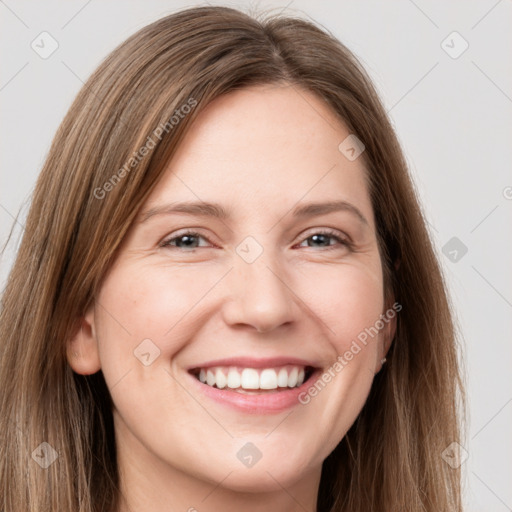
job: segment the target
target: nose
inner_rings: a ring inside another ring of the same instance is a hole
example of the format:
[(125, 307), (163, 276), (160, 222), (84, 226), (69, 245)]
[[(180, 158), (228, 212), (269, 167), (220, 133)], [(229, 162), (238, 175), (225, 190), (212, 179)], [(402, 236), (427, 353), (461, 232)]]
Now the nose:
[(297, 294), (293, 291), (289, 275), (276, 263), (276, 259), (262, 255), (256, 261), (249, 263), (240, 258), (236, 259), (235, 266), (228, 276), (226, 284), (229, 297), (224, 306), (224, 319), (229, 326), (249, 325), (261, 333), (272, 331), (284, 325), (291, 324), (299, 318), (300, 311)]

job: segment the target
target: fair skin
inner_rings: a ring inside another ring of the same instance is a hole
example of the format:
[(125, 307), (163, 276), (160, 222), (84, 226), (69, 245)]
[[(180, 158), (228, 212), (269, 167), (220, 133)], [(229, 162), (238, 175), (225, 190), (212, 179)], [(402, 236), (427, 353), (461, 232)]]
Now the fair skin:
[[(201, 391), (202, 385), (186, 369), (216, 359), (232, 357), (297, 357), (313, 362), (321, 373), (331, 367), (364, 329), (373, 326), (390, 305), (384, 302), (383, 275), (362, 157), (350, 162), (337, 147), (350, 133), (321, 100), (304, 90), (284, 85), (270, 85), (242, 89), (215, 100), (200, 114), (124, 240), (118, 257), (105, 279), (93, 305), (82, 318), (82, 327), (68, 345), (68, 362), (77, 373), (90, 374), (102, 369), (114, 403), (114, 420), (123, 498), (119, 512), (226, 511), (244, 510), (248, 512), (315, 510), (322, 464), (357, 418), (394, 334), (394, 319), (365, 345), (307, 405), (297, 402), (281, 411), (252, 413), (212, 399)], [(226, 219), (186, 214), (157, 214), (140, 223), (144, 211), (178, 201), (218, 202), (232, 214)], [(365, 220), (349, 209), (308, 217), (293, 217), (293, 209), (310, 202), (336, 201), (351, 203)], [(243, 464), (236, 453), (250, 441), (263, 456), (251, 468)], [(145, 366), (133, 353), (145, 339), (145, 359), (156, 358)], [(179, 237), (165, 247), (162, 243), (185, 232), (187, 228), (200, 234), (188, 241)], [(261, 254), (252, 262), (241, 256), (240, 247), (253, 254), (261, 248)], [(336, 235), (317, 235), (326, 229), (334, 230)], [(351, 239), (351, 248), (335, 239)]]

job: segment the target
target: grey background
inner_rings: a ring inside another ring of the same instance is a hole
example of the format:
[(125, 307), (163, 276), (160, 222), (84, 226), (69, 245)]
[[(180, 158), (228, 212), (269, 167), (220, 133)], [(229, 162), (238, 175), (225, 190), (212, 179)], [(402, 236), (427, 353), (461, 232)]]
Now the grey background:
[[(466, 510), (492, 512), (512, 511), (512, 388), (511, 384), (512, 336), (512, 270), (511, 261), (512, 163), (512, 60), (509, 53), (512, 47), (511, 0), (452, 1), (398, 0), (391, 2), (364, 1), (352, 2), (289, 0), (266, 2), (209, 2), (239, 7), (247, 11), (265, 9), (308, 17), (325, 27), (352, 49), (372, 76), (396, 128), (422, 200), (447, 279), (461, 329), (470, 409), (467, 437), (464, 446), (469, 458), (464, 462)], [(108, 52), (141, 27), (180, 8), (207, 4), (172, 0), (122, 1), (51, 1), (39, 2), (0, 0), (0, 104), (2, 119), (0, 130), (0, 243), (4, 242), (12, 225), (15, 233), (0, 263), (0, 284), (2, 290), (17, 247), (32, 190), (56, 130), (79, 88)], [(46, 31), (58, 42), (58, 49), (44, 60), (31, 47), (32, 41), (41, 46), (40, 33)], [(456, 58), (452, 58), (464, 48), (464, 39), (470, 47)]]

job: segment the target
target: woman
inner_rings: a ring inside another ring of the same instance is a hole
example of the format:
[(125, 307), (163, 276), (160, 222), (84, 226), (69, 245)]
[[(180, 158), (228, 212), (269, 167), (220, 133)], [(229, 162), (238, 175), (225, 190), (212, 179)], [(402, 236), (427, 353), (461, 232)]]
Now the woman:
[(37, 184), (20, 249), (3, 296), (1, 316), (1, 368), (0, 373), (2, 437), (0, 465), (1, 510), (34, 510), (105, 511), (218, 510), (417, 511), (461, 510), (459, 467), (445, 462), (442, 452), (459, 441), (458, 400), (462, 397), (453, 322), (442, 276), (399, 144), (367, 74), (345, 46), (309, 22), (285, 17), (258, 20), (231, 8), (201, 7), (174, 13), (140, 30), (110, 54), (81, 90), (58, 131)]

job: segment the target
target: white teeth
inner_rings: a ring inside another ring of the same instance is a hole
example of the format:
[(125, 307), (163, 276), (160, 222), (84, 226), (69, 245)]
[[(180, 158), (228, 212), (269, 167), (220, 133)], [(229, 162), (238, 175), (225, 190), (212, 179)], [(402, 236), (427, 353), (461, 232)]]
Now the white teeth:
[(277, 375), (274, 369), (264, 369), (260, 376), (260, 389), (277, 389)]
[(215, 374), (216, 386), (221, 389), (225, 387), (227, 383), (227, 379), (221, 369), (217, 369), (216, 373)]
[(240, 387), (241, 385), (241, 378), (240, 374), (236, 369), (230, 368), (228, 373), (227, 384), (229, 388), (231, 388), (235, 389)]
[(241, 380), (241, 387), (245, 389), (259, 389), (259, 376), (257, 370), (248, 368), (247, 368), (242, 371)]
[(209, 386), (213, 386), (216, 382), (214, 373), (210, 370), (208, 370), (206, 374), (206, 381)]
[(298, 372), (298, 368), (296, 367), (294, 367), (289, 374), (288, 379), (288, 387), (295, 387), (297, 383)]
[(277, 383), (279, 387), (287, 387), (288, 385), (288, 373), (285, 368), (279, 369), (279, 373), (277, 377)]
[(305, 379), (305, 368), (300, 366), (288, 365), (283, 367), (259, 369), (249, 368), (227, 367), (218, 367), (202, 368), (197, 376), (200, 381), (210, 386), (215, 386), (220, 389), (228, 388), (232, 389), (259, 390), (273, 390), (279, 388), (293, 388), (302, 385)]

